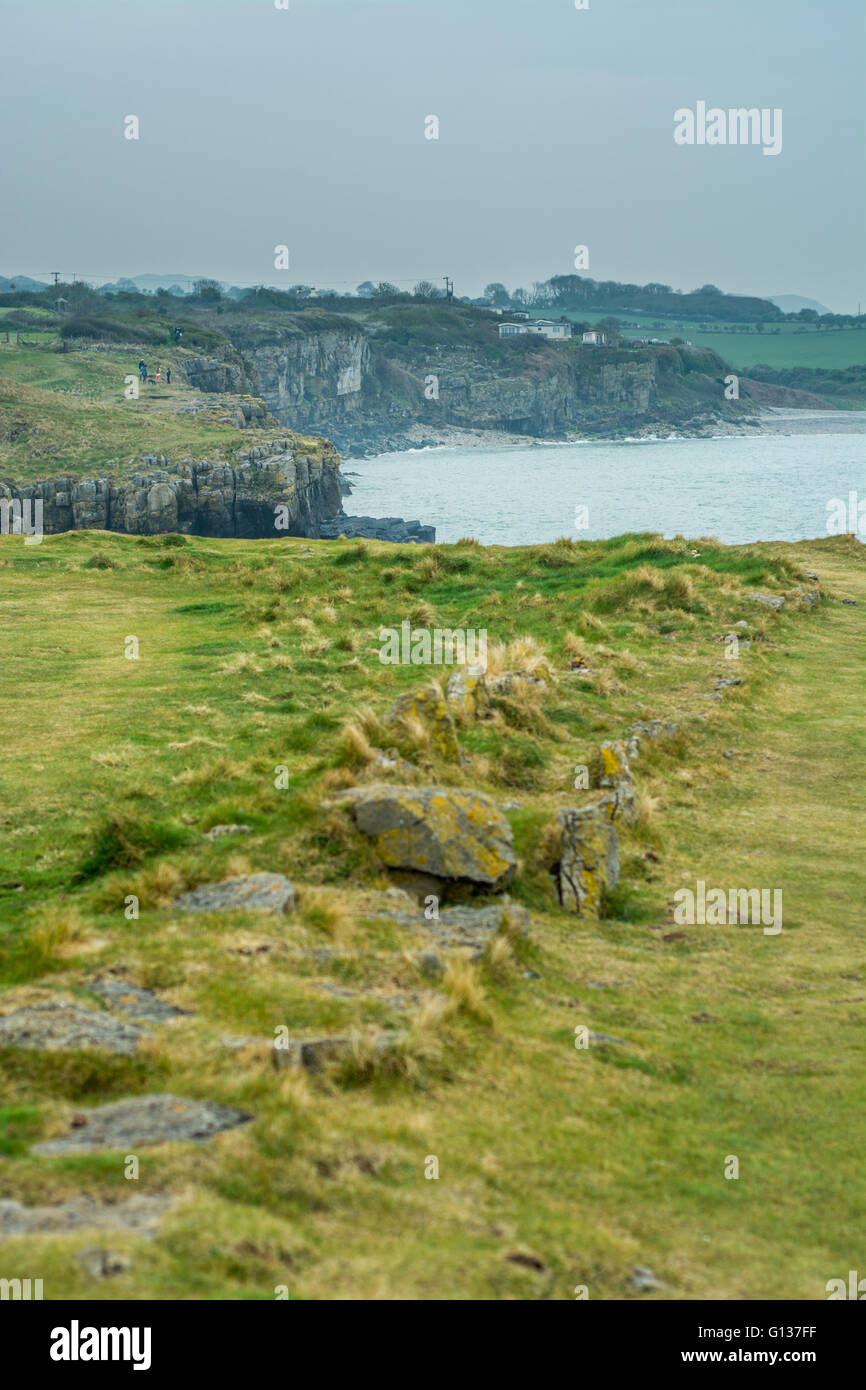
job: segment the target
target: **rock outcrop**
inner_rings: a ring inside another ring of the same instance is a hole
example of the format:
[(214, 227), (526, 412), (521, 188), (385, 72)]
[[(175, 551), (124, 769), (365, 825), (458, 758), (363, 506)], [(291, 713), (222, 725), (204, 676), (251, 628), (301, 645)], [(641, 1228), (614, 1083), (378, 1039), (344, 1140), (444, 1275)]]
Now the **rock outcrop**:
[(618, 838), (601, 796), (577, 808), (570, 808), (559, 812), (557, 820), (560, 837), (559, 859), (554, 870), (560, 901), (563, 907), (579, 916), (599, 919), (605, 892), (616, 885), (619, 873), (618, 854)]
[(347, 791), (341, 799), (349, 805), (359, 829), (370, 838), (383, 864), (396, 869), (410, 870), (444, 880), (459, 880), (496, 889), (505, 888), (516, 870), (511, 827), (490, 798), (478, 792), (437, 786), (417, 787), (376, 784)]
[(429, 544), (435, 543), (436, 535), (435, 527), (423, 524), (416, 520), (406, 521), (401, 518), (381, 518), (348, 516), (342, 513), (336, 517), (321, 523), (318, 537), (334, 539), (339, 537), (376, 539), (387, 542)]
[(204, 884), (181, 895), (176, 901), (176, 906), (183, 911), (210, 912), (231, 910), (246, 911), (262, 911), (279, 914), (291, 911), (295, 904), (295, 894), (293, 884), (282, 874), (260, 872), (227, 879), (216, 883)]
[(321, 524), (340, 510), (339, 457), (329, 441), (292, 436), (263, 442), (236, 452), (231, 462), (186, 459), (174, 463), (162, 455), (143, 455), (142, 468), (120, 483), (105, 477), (79, 479), (69, 476), (22, 487), (0, 487), (0, 496), (43, 501), (43, 529), (46, 534), (85, 529), (98, 529), (143, 535), (177, 532), (207, 536), (232, 536), (251, 538), (318, 535)]
[(120, 1101), (81, 1112), (66, 1135), (33, 1145), (32, 1153), (51, 1157), (94, 1151), (135, 1152), (137, 1146), (180, 1141), (204, 1142), (217, 1133), (250, 1122), (252, 1115), (226, 1105), (183, 1098), (168, 1094), (154, 1094)]
[(461, 756), (454, 720), (439, 686), (434, 683), (424, 689), (408, 692), (399, 697), (382, 718), (382, 725), (393, 732), (404, 730), (411, 731), (420, 724), (439, 755), (451, 761), (460, 762)]

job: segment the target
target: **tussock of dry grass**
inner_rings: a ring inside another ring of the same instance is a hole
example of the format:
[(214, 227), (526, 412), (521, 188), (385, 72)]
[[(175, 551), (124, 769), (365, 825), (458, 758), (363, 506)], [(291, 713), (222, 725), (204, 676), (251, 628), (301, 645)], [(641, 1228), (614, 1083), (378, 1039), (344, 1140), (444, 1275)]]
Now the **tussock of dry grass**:
[(219, 669), (225, 674), (245, 674), (260, 675), (263, 670), (254, 653), (239, 653), (222, 663)]
[(489, 1025), (492, 1018), (486, 999), (485, 991), (477, 966), (465, 957), (453, 957), (448, 963), (443, 982), (448, 1001), (446, 1014), (462, 1014)]

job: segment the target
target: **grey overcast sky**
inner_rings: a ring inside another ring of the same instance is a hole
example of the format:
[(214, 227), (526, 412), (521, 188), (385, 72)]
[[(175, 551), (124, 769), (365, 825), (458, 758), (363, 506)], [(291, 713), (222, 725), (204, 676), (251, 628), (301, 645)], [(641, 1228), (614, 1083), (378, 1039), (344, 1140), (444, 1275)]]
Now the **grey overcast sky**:
[[(212, 276), (233, 283), (303, 283), (352, 288), (360, 281), (453, 277), (456, 293), (476, 294), (492, 279), (513, 287), (572, 271), (575, 244), (588, 245), (592, 278), (664, 282), (686, 291), (711, 280), (728, 292), (806, 295), (844, 313), (866, 303), (864, 0), (591, 0), (584, 11), (571, 0), (291, 0), (287, 11), (270, 0), (3, 0), (0, 162), (0, 273), (44, 275), (53, 270), (106, 279), (152, 271)], [(675, 145), (673, 111), (697, 104), (783, 109), (783, 148), (776, 157), (755, 146)], [(290, 247), (290, 270), (274, 271), (275, 245)], [(125, 116), (139, 116), (140, 140), (124, 139)], [(428, 115), (439, 117), (439, 140), (424, 138)]]

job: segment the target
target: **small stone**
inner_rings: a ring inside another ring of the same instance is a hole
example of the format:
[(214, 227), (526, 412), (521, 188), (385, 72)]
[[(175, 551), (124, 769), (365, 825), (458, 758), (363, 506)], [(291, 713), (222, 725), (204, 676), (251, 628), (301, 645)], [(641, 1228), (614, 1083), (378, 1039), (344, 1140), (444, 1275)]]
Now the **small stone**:
[(284, 913), (291, 911), (295, 904), (295, 893), (292, 883), (282, 874), (261, 872), (228, 879), (221, 882), (202, 885), (181, 895), (174, 904), (177, 908), (187, 911), (209, 912), (230, 910)]
[(316, 1038), (290, 1040), (288, 1047), (271, 1047), (273, 1064), (279, 1069), (299, 1065), (312, 1072), (319, 1072), (332, 1063), (347, 1059), (353, 1055), (358, 1047), (371, 1042), (375, 1052), (383, 1053), (392, 1049), (403, 1034), (395, 1032), (389, 1032), (373, 1038), (363, 1040), (342, 1036), (324, 1036)]
[(131, 1260), (126, 1256), (98, 1247), (89, 1247), (77, 1253), (76, 1259), (86, 1273), (95, 1278), (113, 1277), (126, 1272), (131, 1268)]
[(205, 832), (206, 837), (213, 840), (232, 834), (251, 833), (251, 827), (243, 824), (227, 824), (225, 825), (217, 825)]
[(422, 975), (429, 978), (439, 978), (444, 972), (444, 965), (436, 950), (425, 950), (416, 954), (415, 961)]
[(403, 889), (393, 886), (385, 890), (385, 896), (390, 899), (408, 908), (414, 907), (415, 901), (412, 896)]
[(668, 1286), (656, 1279), (651, 1269), (647, 1267), (636, 1267), (629, 1280), (629, 1286), (634, 1290), (641, 1293), (664, 1289)]
[(637, 720), (628, 729), (629, 734), (637, 734), (649, 738), (656, 738), (675, 733), (680, 726), (676, 723), (666, 723), (660, 720)]
[(763, 591), (756, 591), (747, 595), (751, 600), (778, 611), (782, 610), (785, 605), (785, 599), (783, 596), (770, 594)]

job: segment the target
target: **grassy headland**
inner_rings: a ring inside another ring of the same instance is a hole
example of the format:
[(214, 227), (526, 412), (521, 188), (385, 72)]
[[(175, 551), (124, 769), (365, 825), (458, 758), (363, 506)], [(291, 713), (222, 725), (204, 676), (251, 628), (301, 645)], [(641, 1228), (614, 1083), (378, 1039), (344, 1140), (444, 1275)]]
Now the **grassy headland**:
[[(86, 982), (111, 972), (190, 1011), (157, 1029), (133, 1057), (8, 1049), (0, 1055), (0, 1149), (5, 1197), (43, 1205), (86, 1193), (102, 1203), (161, 1192), (178, 1199), (154, 1239), (111, 1233), (102, 1240), (132, 1262), (116, 1277), (94, 1281), (76, 1259), (94, 1233), (9, 1238), (3, 1265), (45, 1277), (45, 1298), (270, 1299), (281, 1284), (297, 1299), (571, 1299), (578, 1284), (593, 1298), (825, 1298), (825, 1282), (855, 1265), (864, 1136), (861, 1057), (866, 733), (861, 720), (866, 576), (862, 547), (849, 538), (737, 548), (647, 535), (510, 550), (477, 546), (391, 547), (374, 543), (208, 540), (72, 532), (27, 548), (20, 537), (0, 537), (0, 717), (6, 753), (0, 772), (0, 1010), (60, 997), (94, 1003)], [(527, 940), (502, 932), (477, 965), (450, 957), (444, 980), (431, 986), (411, 956), (418, 939), (377, 914), (390, 881), (337, 799), (346, 787), (395, 776), (372, 767), (393, 698), (451, 670), (380, 664), (378, 631), (407, 619), (415, 626), (486, 628), (495, 666), (547, 659), (556, 681), (495, 702), (493, 718), (459, 726), (466, 764), (445, 761), (420, 728), (395, 741), (422, 781), (480, 789), (506, 807), (521, 867), (509, 892), (532, 916)], [(674, 735), (645, 743), (638, 763), (639, 823), (620, 835), (621, 880), (597, 923), (561, 911), (549, 872), (549, 823), (575, 801), (574, 771), (637, 719), (676, 722)], [(253, 1114), (252, 1122), (203, 1144), (142, 1148), (139, 1182), (124, 1180), (124, 1154), (44, 1159), (29, 1150), (91, 1105), (150, 1091), (221, 1101)], [(316, 1076), (273, 1069), (263, 1049), (230, 1049), (225, 1035), (269, 1037), (283, 1024), (302, 1036), (376, 1027), (406, 1034), (393, 1062), (363, 1058)], [(749, 926), (674, 927), (672, 896), (695, 882), (783, 888), (785, 928), (775, 937)], [(232, 912), (194, 917), (172, 906), (181, 890), (237, 872), (285, 872), (298, 888), (298, 911), (282, 919)], [(775, 613), (747, 598), (754, 588), (780, 593), (818, 573), (824, 597), (816, 608)], [(649, 1265), (664, 1288), (640, 1296), (630, 1283), (634, 1267)], [(576, 1024), (623, 1041), (576, 1051)], [(725, 661), (724, 637), (740, 621), (752, 645)], [(204, 831), (222, 823), (249, 825), (249, 833), (208, 840)], [(139, 920), (124, 917), (130, 894), (141, 900)], [(439, 1158), (439, 1180), (424, 1178), (429, 1155)], [(739, 1158), (739, 1179), (724, 1178), (729, 1155)], [(139, 659), (125, 659), (128, 636), (138, 637)], [(744, 680), (714, 693), (715, 676)]]

